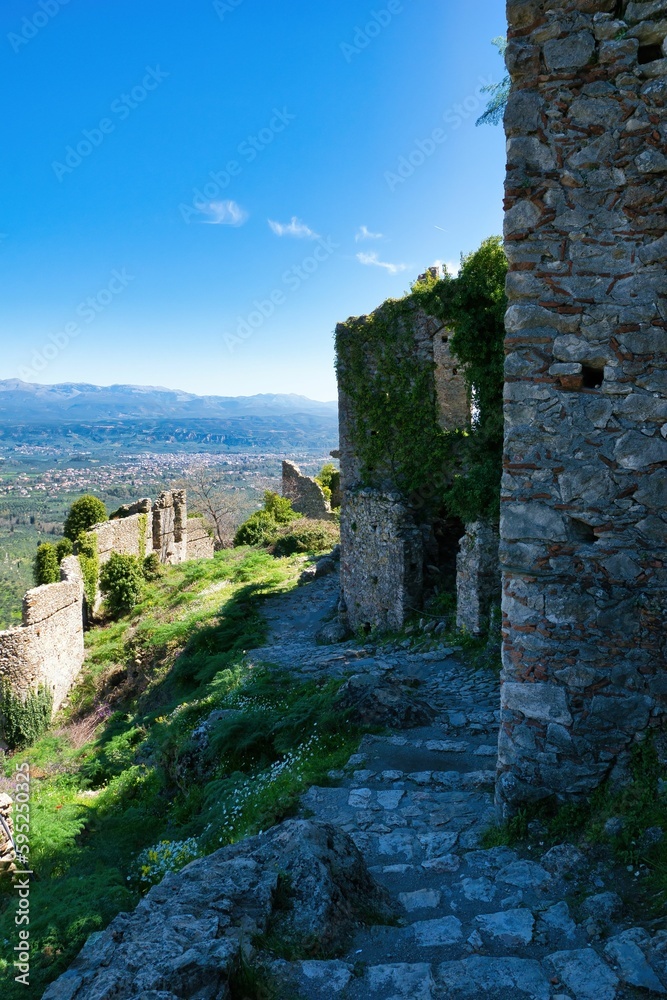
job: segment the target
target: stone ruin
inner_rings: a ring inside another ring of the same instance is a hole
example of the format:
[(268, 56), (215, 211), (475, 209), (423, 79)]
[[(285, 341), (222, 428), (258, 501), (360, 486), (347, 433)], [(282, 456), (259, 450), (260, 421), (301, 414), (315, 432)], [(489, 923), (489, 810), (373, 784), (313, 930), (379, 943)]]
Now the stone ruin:
[(329, 520), (333, 518), (331, 503), (327, 500), (321, 486), (315, 479), (303, 475), (298, 466), (286, 459), (282, 464), (282, 496), (291, 501), (294, 511), (303, 516), (310, 519)]
[[(341, 377), (339, 392), (340, 448), (342, 502), (341, 511), (341, 603), (346, 622), (352, 629), (399, 628), (413, 610), (421, 609), (427, 589), (455, 576), (459, 543), (471, 557), (459, 574), (460, 620), (473, 633), (479, 632), (494, 600), (499, 600), (500, 588), (497, 533), (491, 525), (476, 524), (466, 527), (458, 522), (442, 521), (436, 516), (424, 518), (424, 496), (406, 497), (398, 486), (389, 461), (370, 476), (363, 471), (351, 431), (357, 415), (355, 405), (343, 389)], [(450, 332), (442, 322), (415, 306), (410, 312), (408, 336), (415, 354), (431, 372), (429, 393), (440, 425), (443, 430), (465, 429), (470, 423), (470, 407), (464, 378), (450, 347)], [(378, 345), (373, 342), (367, 317), (350, 319), (336, 328), (339, 376), (344, 376), (348, 343), (364, 337), (368, 365), (372, 370)]]
[(667, 298), (667, 57), (667, 3), (663, 0), (645, 2), (510, 0), (507, 62), (513, 85), (506, 117), (508, 140), (506, 246), (509, 262), (502, 542), (504, 643), (498, 797), (503, 812), (512, 813), (521, 802), (555, 793), (560, 799), (584, 796), (609, 776), (622, 778), (633, 742), (664, 720), (667, 691)]
[[(506, 249), (509, 261), (506, 354), (505, 441), (500, 558), (503, 581), (503, 665), (497, 798), (501, 815), (509, 816), (524, 802), (555, 795), (559, 801), (584, 797), (606, 779), (623, 780), (633, 744), (663, 722), (667, 697), (667, 379), (667, 2), (509, 0), (508, 68), (513, 82), (507, 113)], [(432, 525), (421, 523), (384, 468), (371, 486), (363, 482), (349, 430), (355, 412), (341, 390), (340, 409), (342, 487), (342, 595), (351, 627), (398, 627), (421, 602), (430, 568), (444, 561), (433, 545)], [(477, 633), (497, 592), (498, 547), (490, 525), (468, 525), (458, 556), (458, 625)], [(465, 426), (468, 419), (461, 379), (448, 352), (446, 332), (437, 320), (416, 312), (413, 320), (414, 352), (434, 362), (434, 389), (443, 428)], [(364, 336), (364, 319), (338, 326), (339, 364), (344, 370), (346, 338)], [(369, 371), (373, 368), (373, 343), (368, 346)]]
[[(59, 708), (79, 673), (84, 659), (84, 591), (79, 559), (72, 555), (61, 563), (61, 582), (38, 587), (27, 592), (24, 599), (21, 626), (0, 633), (0, 683), (7, 684), (16, 693), (22, 695), (42, 687), (52, 693), (54, 711)], [(96, 536), (100, 564), (106, 562), (113, 552), (140, 557), (156, 552), (163, 564), (175, 564), (189, 559), (212, 558), (214, 545), (202, 518), (187, 518), (186, 491), (162, 492), (154, 506), (150, 499), (140, 500), (135, 504), (121, 508), (116, 517), (93, 527), (90, 532)]]

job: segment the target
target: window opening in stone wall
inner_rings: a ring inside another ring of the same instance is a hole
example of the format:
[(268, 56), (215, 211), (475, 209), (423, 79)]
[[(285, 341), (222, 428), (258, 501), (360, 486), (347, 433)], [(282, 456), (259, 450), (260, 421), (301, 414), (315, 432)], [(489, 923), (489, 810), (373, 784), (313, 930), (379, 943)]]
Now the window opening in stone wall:
[(587, 365), (582, 365), (582, 384), (583, 388), (593, 389), (597, 389), (601, 387), (604, 381), (604, 368)]
[(638, 52), (638, 60), (640, 65), (650, 63), (659, 60), (663, 58), (663, 52), (660, 44), (652, 44), (648, 45), (640, 46)]
[(598, 539), (593, 528), (588, 524), (575, 518), (570, 518), (570, 529), (573, 540), (586, 544), (592, 544), (597, 543)]

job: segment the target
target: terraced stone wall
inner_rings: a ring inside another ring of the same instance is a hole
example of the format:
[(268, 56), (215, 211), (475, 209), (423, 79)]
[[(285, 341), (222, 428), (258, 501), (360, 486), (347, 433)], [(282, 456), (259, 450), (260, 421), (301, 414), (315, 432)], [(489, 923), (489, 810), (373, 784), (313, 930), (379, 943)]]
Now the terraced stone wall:
[(502, 812), (510, 815), (522, 802), (555, 793), (561, 800), (584, 796), (608, 777), (623, 777), (633, 743), (664, 720), (667, 692), (667, 196), (667, 2), (510, 0), (507, 61), (513, 84), (507, 114), (506, 246), (509, 259), (505, 420), (506, 428), (501, 557), (504, 577), (504, 643), (498, 798)]

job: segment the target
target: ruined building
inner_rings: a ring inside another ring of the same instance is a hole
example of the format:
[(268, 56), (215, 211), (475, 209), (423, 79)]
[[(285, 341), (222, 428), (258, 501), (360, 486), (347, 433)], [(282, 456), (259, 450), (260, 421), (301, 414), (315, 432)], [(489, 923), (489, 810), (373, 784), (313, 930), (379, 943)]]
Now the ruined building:
[[(24, 598), (21, 626), (0, 633), (0, 684), (9, 686), (13, 692), (21, 695), (41, 687), (52, 693), (54, 710), (61, 705), (79, 672), (84, 659), (84, 586), (78, 557), (72, 556), (63, 560), (61, 567), (61, 582), (38, 587), (28, 591)], [(100, 566), (107, 561), (113, 552), (140, 557), (156, 551), (162, 564), (175, 564), (190, 559), (213, 557), (213, 542), (201, 517), (188, 518), (186, 491), (163, 492), (155, 503), (148, 499), (120, 509), (117, 517), (93, 527), (89, 533), (95, 536)]]
[[(411, 488), (403, 482), (404, 467), (399, 452), (412, 447), (411, 441), (396, 441), (397, 447), (371, 462), (363, 457), (362, 439), (371, 446), (379, 434), (367, 407), (364, 383), (380, 378), (385, 367), (395, 365), (399, 371), (398, 379), (415, 383), (402, 390), (415, 393), (414, 405), (409, 406), (415, 420), (414, 435), (425, 435), (436, 427), (446, 431), (465, 428), (471, 419), (465, 380), (450, 349), (450, 333), (442, 322), (408, 299), (401, 303), (387, 303), (369, 317), (353, 318), (337, 327), (342, 506), (341, 511), (341, 586), (343, 611), (351, 628), (399, 628), (411, 611), (422, 607), (425, 592), (455, 578), (458, 544), (466, 528), (456, 520), (445, 517), (435, 502), (445, 479)], [(477, 583), (490, 577), (489, 600), (499, 584), (496, 546), (491, 548), (491, 567), (482, 555), (475, 570), (466, 568), (466, 585), (478, 603), (463, 602), (471, 611), (473, 632), (490, 608), (480, 605)], [(398, 418), (394, 434), (408, 439), (412, 433)], [(397, 400), (387, 384), (388, 419)], [(354, 395), (350, 388), (355, 380), (352, 367), (362, 368), (357, 375), (358, 392)], [(478, 553), (477, 539), (471, 535), (470, 546)]]
[(502, 540), (504, 641), (498, 799), (506, 814), (523, 801), (556, 793), (561, 799), (585, 794), (607, 777), (622, 777), (633, 742), (663, 720), (667, 696), (667, 228), (667, 4), (662, 0), (643, 2), (510, 0), (508, 63), (513, 86), (506, 117), (508, 148), (506, 247), (509, 258), (506, 385), (506, 450), (502, 502)]
[(309, 519), (331, 520), (333, 516), (331, 503), (327, 499), (319, 483), (313, 478), (303, 475), (299, 467), (290, 461), (284, 460), (282, 464), (282, 496), (290, 501), (295, 512)]

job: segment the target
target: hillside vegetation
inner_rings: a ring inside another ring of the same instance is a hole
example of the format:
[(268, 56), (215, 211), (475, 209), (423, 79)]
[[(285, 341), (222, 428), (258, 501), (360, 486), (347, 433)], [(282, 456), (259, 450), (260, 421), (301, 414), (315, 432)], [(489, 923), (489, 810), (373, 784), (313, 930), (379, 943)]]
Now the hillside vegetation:
[[(30, 995), (40, 997), (46, 985), (66, 968), (91, 933), (104, 927), (118, 911), (132, 909), (149, 886), (194, 858), (267, 828), (293, 810), (300, 792), (346, 761), (360, 734), (332, 707), (339, 683), (327, 681), (298, 682), (276, 669), (248, 668), (243, 652), (263, 644), (266, 627), (259, 610), (266, 595), (294, 588), (307, 556), (276, 558), (263, 549), (239, 548), (218, 553), (214, 559), (170, 567), (158, 581), (147, 584), (140, 604), (129, 614), (87, 634), (87, 665), (54, 727), (37, 743), (5, 761), (0, 790), (10, 792), (16, 760), (30, 762), (32, 774), (31, 865), (36, 874), (31, 889), (31, 941), (33, 948)], [(13, 937), (13, 902), (8, 879), (0, 896), (0, 939), (6, 948)], [(7, 975), (2, 998), (26, 997), (26, 988), (11, 981), (11, 955), (4, 954), (0, 968)]]

